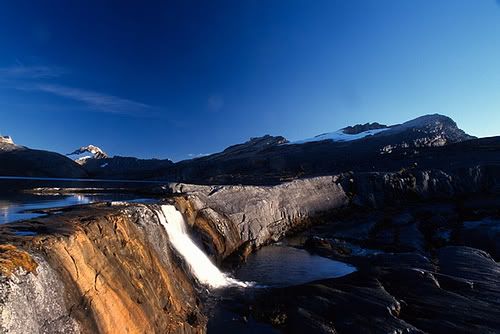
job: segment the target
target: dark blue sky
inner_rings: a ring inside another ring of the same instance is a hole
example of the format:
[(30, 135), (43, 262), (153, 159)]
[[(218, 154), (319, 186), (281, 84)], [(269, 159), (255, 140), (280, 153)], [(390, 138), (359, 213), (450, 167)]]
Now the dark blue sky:
[(360, 122), (398, 123), (428, 113), (442, 113), (451, 116), (469, 133), (480, 136), (500, 135), (500, 5), (496, 0), (433, 0), (221, 1), (100, 1), (29, 1), (11, 1), (0, 4), (0, 134), (11, 134), (19, 144), (66, 153), (91, 142), (111, 154), (178, 159), (220, 150), (229, 145), (268, 133), (298, 140)]

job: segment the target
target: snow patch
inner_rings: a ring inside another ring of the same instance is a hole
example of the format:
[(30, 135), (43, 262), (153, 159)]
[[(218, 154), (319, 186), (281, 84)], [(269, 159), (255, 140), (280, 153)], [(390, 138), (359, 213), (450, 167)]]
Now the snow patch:
[(312, 138), (292, 142), (289, 144), (301, 144), (311, 142), (315, 142), (319, 141), (330, 140), (336, 142), (343, 142), (352, 141), (360, 139), (380, 133), (390, 129), (391, 128), (385, 128), (381, 129), (377, 129), (361, 132), (357, 134), (348, 134), (344, 133), (343, 129), (339, 130), (335, 132), (327, 133), (316, 136)]

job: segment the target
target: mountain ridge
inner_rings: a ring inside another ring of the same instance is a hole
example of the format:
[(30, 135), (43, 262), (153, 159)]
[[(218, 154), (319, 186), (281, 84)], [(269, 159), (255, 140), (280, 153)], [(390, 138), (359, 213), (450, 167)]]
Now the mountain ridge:
[[(6, 155), (7, 151), (0, 148), (0, 163), (9, 157), (11, 169), (7, 171), (0, 165), (0, 173), (4, 175), (35, 176), (83, 177), (121, 179), (151, 179), (209, 184), (239, 183), (250, 184), (278, 183), (297, 178), (356, 170), (368, 171), (377, 169), (394, 170), (408, 167), (425, 160), (424, 156), (438, 154), (430, 148), (441, 147), (476, 139), (460, 129), (451, 118), (438, 114), (430, 114), (399, 124), (389, 126), (378, 123), (368, 123), (349, 126), (332, 133), (323, 134), (301, 142), (289, 142), (285, 137), (267, 135), (251, 138), (245, 142), (229, 146), (220, 152), (175, 163), (167, 159), (140, 159), (132, 157), (110, 157), (96, 145), (84, 146), (70, 154), (92, 153), (91, 157), (86, 157), (77, 164), (68, 158), (61, 159), (60, 154), (40, 150), (37, 156), (44, 156), (44, 151), (49, 154), (44, 158), (36, 158), (41, 161), (47, 160), (50, 154), (56, 154), (57, 165), (66, 165), (64, 172), (41, 169), (35, 170), (20, 159), (17, 165), (15, 155), (10, 156)], [(24, 151), (25, 160), (34, 150), (9, 144), (0, 144), (19, 152)]]

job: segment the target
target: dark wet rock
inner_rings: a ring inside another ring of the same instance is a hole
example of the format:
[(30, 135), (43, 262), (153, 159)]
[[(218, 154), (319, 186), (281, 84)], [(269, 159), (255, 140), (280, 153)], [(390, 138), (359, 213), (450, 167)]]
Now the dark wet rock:
[(476, 221), (465, 221), (462, 228), (458, 234), (457, 238), (467, 245), (487, 250), (490, 253), (497, 259), (500, 259), (500, 218), (486, 218)]
[(424, 237), (418, 228), (416, 224), (410, 224), (399, 228), (398, 233), (398, 238), (397, 242), (400, 249), (404, 250), (419, 251), (424, 251), (425, 243)]
[[(403, 254), (381, 254), (369, 257), (366, 261), (357, 263), (359, 271), (341, 278), (319, 281), (299, 286), (271, 290), (258, 298), (255, 307), (255, 315), (290, 333), (308, 332), (321, 333), (320, 327), (336, 333), (387, 333), (391, 332), (428, 333), (495, 333), (500, 327), (500, 321), (497, 316), (500, 309), (498, 301), (500, 278), (498, 274), (499, 266), (485, 252), (465, 247), (446, 247), (439, 252), (439, 265), (433, 264), (425, 257), (411, 253)], [(296, 319), (309, 319), (298, 324)]]
[(256, 316), (260, 319), (267, 321), (289, 333), (388, 333), (392, 332), (421, 333), (416, 328), (397, 317), (401, 307), (400, 303), (386, 291), (376, 279), (356, 272), (343, 278), (320, 281), (299, 286), (273, 290), (261, 297), (254, 307)]

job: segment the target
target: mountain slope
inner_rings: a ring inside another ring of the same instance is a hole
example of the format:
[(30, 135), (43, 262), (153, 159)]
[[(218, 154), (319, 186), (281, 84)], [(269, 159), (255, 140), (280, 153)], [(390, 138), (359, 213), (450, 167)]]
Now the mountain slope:
[(156, 177), (173, 164), (173, 162), (167, 159), (140, 159), (132, 157), (128, 157), (114, 156), (115, 157), (99, 158), (101, 159), (89, 158), (81, 162), (81, 164), (90, 177), (94, 178), (117, 179), (136, 179), (138, 180)]
[(80, 166), (69, 158), (57, 153), (47, 151), (30, 149), (22, 146), (6, 143), (0, 143), (0, 175), (5, 176), (45, 177), (81, 178), (87, 177), (86, 171)]
[(387, 126), (376, 123), (360, 125), (345, 128), (333, 133), (325, 134), (306, 140), (288, 143), (284, 137), (265, 136), (260, 138), (254, 138), (245, 143), (232, 146), (220, 153), (195, 159), (178, 162), (160, 176), (167, 179), (198, 183), (245, 183), (258, 184), (275, 183), (300, 177), (342, 172), (352, 170), (395, 170), (412, 165), (431, 148), (444, 146), (474, 139), (459, 128), (453, 120), (446, 116), (435, 114), (420, 117), (402, 124)]
[(396, 171), (403, 168), (412, 168), (418, 165), (430, 168), (446, 168), (469, 165), (482, 161), (497, 161), (500, 156), (500, 138), (491, 138), (485, 147), (485, 141), (478, 140), (462, 131), (453, 120), (446, 116), (435, 114), (420, 117), (402, 124), (389, 126), (377, 123), (360, 124), (344, 128), (334, 132), (295, 142), (288, 142), (284, 137), (268, 135), (251, 139), (244, 143), (231, 146), (221, 152), (198, 158), (174, 163), (170, 160), (144, 159), (117, 156), (110, 158), (102, 150), (94, 145), (83, 147), (72, 153), (79, 154), (89, 152), (94, 155), (79, 161), (80, 165), (57, 153), (33, 150), (5, 142), (0, 143), (0, 175), (68, 177), (83, 177), (119, 179), (157, 179), (205, 184), (273, 184), (297, 178), (338, 173), (349, 171)]

